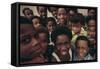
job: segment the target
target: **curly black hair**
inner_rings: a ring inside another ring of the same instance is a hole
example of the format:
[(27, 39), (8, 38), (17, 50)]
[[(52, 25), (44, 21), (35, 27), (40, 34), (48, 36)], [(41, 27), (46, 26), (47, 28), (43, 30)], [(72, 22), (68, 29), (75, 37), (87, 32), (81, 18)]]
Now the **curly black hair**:
[(86, 36), (78, 36), (76, 40), (75, 45), (77, 48), (77, 44), (78, 40), (82, 40), (87, 41), (89, 47), (90, 43), (90, 42)]
[(47, 23), (46, 23), (47, 25), (49, 21), (53, 21), (54, 23), (52, 24), (56, 26), (56, 24), (57, 24), (54, 18), (52, 17), (48, 17), (47, 19)]
[(61, 26), (57, 27), (56, 27), (52, 33), (51, 36), (52, 41), (55, 43), (57, 38), (57, 36), (64, 34), (67, 36), (68, 36), (69, 40), (73, 39), (72, 38), (72, 35), (71, 30), (70, 30), (65, 27), (59, 27)]
[(22, 12), (24, 14), (25, 14), (25, 10), (30, 10), (32, 13), (33, 15), (33, 11), (29, 8), (24, 8)]
[(81, 25), (84, 25), (85, 24), (85, 20), (84, 16), (80, 13), (75, 14), (73, 17), (72, 16), (69, 20), (69, 22), (70, 22), (74, 24), (76, 24), (80, 22)]

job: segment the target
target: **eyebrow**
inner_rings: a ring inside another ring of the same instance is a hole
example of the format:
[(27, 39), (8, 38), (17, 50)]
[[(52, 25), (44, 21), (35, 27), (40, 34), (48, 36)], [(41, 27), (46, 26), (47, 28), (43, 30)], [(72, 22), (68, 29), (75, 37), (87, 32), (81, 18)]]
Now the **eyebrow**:
[(28, 32), (26, 33), (20, 34), (20, 37), (23, 37), (29, 35), (33, 35), (33, 36), (37, 33), (35, 32)]
[(30, 29), (20, 29), (20, 35), (22, 36), (30, 34), (34, 34), (33, 35), (37, 33), (33, 30), (31, 31), (28, 30)]

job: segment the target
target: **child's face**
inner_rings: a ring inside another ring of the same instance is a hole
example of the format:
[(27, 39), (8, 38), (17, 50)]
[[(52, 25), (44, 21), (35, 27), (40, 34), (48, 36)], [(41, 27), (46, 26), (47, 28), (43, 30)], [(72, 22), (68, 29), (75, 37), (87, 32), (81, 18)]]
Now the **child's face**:
[(75, 12), (72, 10), (69, 11), (69, 16), (72, 17), (75, 15)]
[(57, 18), (57, 8), (53, 7), (49, 8), (51, 9), (51, 12), (53, 16)]
[(84, 40), (78, 40), (76, 44), (76, 47), (77, 57), (81, 59), (85, 59), (84, 58), (88, 52), (89, 48), (88, 47), (88, 42)]
[(25, 10), (25, 11), (24, 15), (29, 19), (31, 19), (33, 15), (33, 12), (30, 10)]
[(39, 43), (34, 35), (35, 34), (33, 28), (31, 24), (21, 24), (20, 27), (20, 57), (24, 59), (25, 58), (31, 58), (40, 54), (42, 50), (40, 45), (39, 44)]
[(59, 35), (56, 40), (56, 44), (57, 50), (59, 53), (60, 54), (64, 56), (65, 55), (67, 55), (68, 57), (69, 53), (69, 50), (71, 46), (69, 40), (68, 36), (64, 35)]
[(53, 24), (54, 22), (53, 21), (49, 21), (47, 25), (48, 31), (51, 32), (52, 32), (55, 26)]
[(57, 16), (59, 23), (64, 24), (66, 22), (67, 18), (67, 14), (65, 9), (63, 8), (59, 8), (58, 11)]
[(42, 51), (44, 54), (47, 48), (48, 42), (47, 34), (45, 33), (40, 33), (38, 34), (39, 36), (39, 40), (38, 40), (41, 45), (42, 49)]
[(44, 18), (47, 17), (47, 11), (46, 7), (40, 6), (38, 10), (40, 16)]
[(32, 20), (33, 26), (35, 30), (38, 30), (40, 26), (40, 20), (37, 18), (36, 18)]
[(96, 35), (95, 31), (88, 30), (88, 36), (91, 37), (95, 37), (95, 33)]
[(96, 35), (95, 31), (93, 31), (89, 30), (88, 32), (88, 36), (90, 43), (91, 44), (95, 44), (96, 40), (95, 39), (95, 33)]
[(95, 14), (95, 10), (91, 9), (88, 13), (88, 16), (94, 16)]
[(72, 22), (72, 31), (76, 34), (80, 33), (81, 29), (81, 24), (80, 23), (74, 24)]
[(95, 27), (96, 23), (95, 20), (90, 20), (88, 24), (88, 29), (92, 31), (95, 31)]

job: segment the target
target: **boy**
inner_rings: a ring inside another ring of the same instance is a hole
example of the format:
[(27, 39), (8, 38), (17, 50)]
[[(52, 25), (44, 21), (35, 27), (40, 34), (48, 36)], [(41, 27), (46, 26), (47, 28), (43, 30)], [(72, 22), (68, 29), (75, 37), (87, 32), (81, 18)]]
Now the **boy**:
[(51, 14), (52, 14), (54, 19), (57, 21), (57, 9), (59, 8), (55, 7), (48, 7), (49, 12), (51, 12)]
[(57, 18), (58, 22), (56, 23), (60, 26), (64, 26), (67, 25), (68, 15), (67, 16), (68, 13), (66, 9), (64, 8), (58, 8), (57, 13)]
[(77, 12), (77, 8), (68, 8), (69, 10), (69, 18), (73, 17), (76, 13), (77, 15), (78, 10)]
[(47, 22), (46, 26), (48, 30), (49, 34), (49, 38), (50, 44), (52, 42), (51, 39), (51, 33), (54, 29), (56, 26), (56, 22), (54, 18), (53, 17), (49, 17), (47, 18)]
[(52, 39), (53, 43), (54, 41), (55, 47), (54, 52), (52, 54), (52, 61), (55, 62), (62, 62), (71, 61), (72, 59), (72, 55), (71, 44), (70, 40), (71, 42), (72, 34), (70, 30), (69, 30), (65, 27), (59, 27), (55, 28), (51, 35)]
[(46, 25), (47, 13), (47, 7), (41, 6), (37, 6), (37, 10), (39, 15), (40, 15), (40, 20), (42, 25), (45, 27)]
[(36, 16), (35, 15), (32, 19), (33, 28), (37, 31), (40, 27), (41, 25), (40, 21), (40, 17)]
[(70, 18), (69, 22), (71, 23), (71, 28), (73, 37), (72, 40), (72, 44), (74, 44), (76, 40), (77, 37), (81, 35), (87, 36), (87, 33), (82, 26), (83, 26), (84, 21), (82, 16), (79, 15), (81, 14), (78, 14), (74, 15), (74, 16)]
[(51, 62), (51, 55), (52, 57), (51, 53), (53, 52), (54, 47), (50, 45), (48, 45), (49, 41), (48, 36), (49, 38), (49, 35), (48, 30), (44, 27), (40, 27), (38, 31), (37, 30), (37, 34), (38, 40), (42, 48), (42, 52), (44, 56), (48, 61), (49, 62)]
[(46, 50), (48, 45), (48, 30), (44, 27), (41, 26), (39, 29), (38, 31), (37, 29), (37, 36), (38, 40), (42, 47), (43, 51), (44, 54)]
[(94, 57), (95, 57), (96, 45), (96, 19), (93, 17), (89, 17), (87, 21), (87, 25), (88, 29), (87, 31), (88, 35), (88, 38), (90, 42), (90, 47), (89, 45), (90, 49), (90, 54)]
[(25, 64), (38, 63), (42, 63), (46, 62), (46, 60), (43, 55), (44, 54), (40, 52), (42, 52), (42, 47), (39, 43), (36, 37), (36, 32), (33, 28), (32, 23), (30, 23), (26, 20), (25, 22), (24, 19), (21, 18), (20, 21), (20, 64)]
[(88, 16), (91, 17), (95, 17), (96, 15), (96, 10), (91, 8), (89, 9), (88, 10)]
[(74, 56), (74, 61), (78, 61), (89, 60), (93, 60), (93, 59), (89, 53), (89, 41), (87, 37), (85, 36), (80, 36), (76, 39), (75, 46), (76, 48), (75, 49), (76, 51), (74, 52), (76, 52)]
[(24, 8), (23, 11), (24, 16), (28, 19), (31, 20), (31, 19), (34, 15), (32, 10), (29, 8)]

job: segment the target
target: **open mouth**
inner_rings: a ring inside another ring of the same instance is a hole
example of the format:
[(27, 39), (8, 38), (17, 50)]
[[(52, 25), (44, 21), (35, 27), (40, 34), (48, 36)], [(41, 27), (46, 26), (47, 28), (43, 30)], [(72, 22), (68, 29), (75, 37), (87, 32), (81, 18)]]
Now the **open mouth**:
[(61, 53), (62, 55), (66, 55), (67, 53), (67, 51), (62, 51)]

